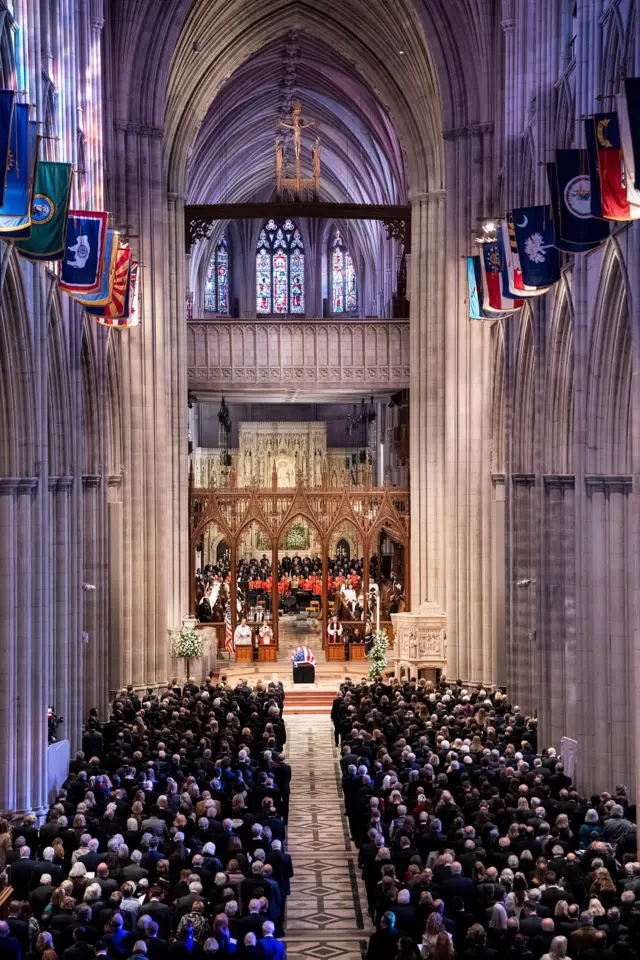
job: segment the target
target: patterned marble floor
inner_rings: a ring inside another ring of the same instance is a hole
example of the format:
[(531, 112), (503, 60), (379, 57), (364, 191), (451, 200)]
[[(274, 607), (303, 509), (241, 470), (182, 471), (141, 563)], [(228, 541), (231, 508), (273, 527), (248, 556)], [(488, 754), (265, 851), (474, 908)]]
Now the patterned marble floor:
[(333, 743), (333, 730), (329, 717), (294, 716), (287, 719), (287, 755), (292, 767), (291, 801), (288, 834), (288, 851), (293, 859), (294, 875), (291, 894), (287, 903), (286, 939), (288, 960), (307, 958), (326, 960), (341, 957), (345, 960), (363, 960), (372, 928), (366, 909), (366, 898), (357, 866), (357, 850), (350, 840), (347, 822), (342, 812), (339, 755)]

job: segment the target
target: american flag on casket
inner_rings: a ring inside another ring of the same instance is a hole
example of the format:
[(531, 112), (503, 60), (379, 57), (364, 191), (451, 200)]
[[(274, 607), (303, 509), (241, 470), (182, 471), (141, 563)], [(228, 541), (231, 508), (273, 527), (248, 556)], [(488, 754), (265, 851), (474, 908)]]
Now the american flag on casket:
[(305, 646), (299, 646), (294, 651), (291, 657), (291, 661), (294, 666), (303, 663), (315, 664), (315, 657), (311, 649)]

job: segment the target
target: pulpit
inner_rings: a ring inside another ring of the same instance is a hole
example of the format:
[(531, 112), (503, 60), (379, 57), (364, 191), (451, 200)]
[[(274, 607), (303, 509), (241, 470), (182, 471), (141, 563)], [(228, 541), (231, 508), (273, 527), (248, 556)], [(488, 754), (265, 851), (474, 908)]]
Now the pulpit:
[(244, 645), (236, 645), (236, 662), (253, 662), (253, 647), (249, 644)]
[(345, 658), (345, 648), (343, 643), (328, 643), (325, 649), (326, 661), (339, 661), (344, 662)]
[(261, 662), (275, 662), (277, 659), (277, 650), (274, 644), (269, 645), (261, 645), (258, 649), (258, 660)]
[(366, 660), (365, 645), (362, 643), (351, 643), (349, 646), (349, 659), (352, 661), (361, 661)]

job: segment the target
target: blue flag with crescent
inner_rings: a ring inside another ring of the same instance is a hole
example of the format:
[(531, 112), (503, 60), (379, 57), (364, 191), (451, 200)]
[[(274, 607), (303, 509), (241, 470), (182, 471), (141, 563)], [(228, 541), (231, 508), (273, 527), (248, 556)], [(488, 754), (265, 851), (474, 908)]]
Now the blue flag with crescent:
[(554, 245), (554, 230), (550, 207), (546, 205), (514, 209), (512, 213), (521, 271), (523, 281), (526, 285), (536, 287), (546, 287), (560, 281), (560, 266), (558, 252)]

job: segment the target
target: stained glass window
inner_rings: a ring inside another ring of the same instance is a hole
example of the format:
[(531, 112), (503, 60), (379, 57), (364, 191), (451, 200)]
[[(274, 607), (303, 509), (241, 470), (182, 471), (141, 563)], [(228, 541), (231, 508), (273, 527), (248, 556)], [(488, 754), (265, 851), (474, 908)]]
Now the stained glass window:
[(351, 254), (345, 246), (339, 230), (335, 228), (330, 248), (331, 276), (331, 300), (333, 313), (353, 312), (358, 308), (357, 285), (353, 260)]
[(278, 314), (304, 313), (305, 307), (304, 246), (299, 230), (293, 221), (288, 218), (282, 221), (271, 219), (267, 221), (261, 231), (257, 242), (256, 265), (256, 306), (258, 314)]
[(217, 245), (216, 250), (209, 263), (205, 283), (204, 306), (205, 311), (216, 312), (228, 316), (230, 299), (229, 284), (229, 268), (230, 262), (228, 241), (224, 234)]

